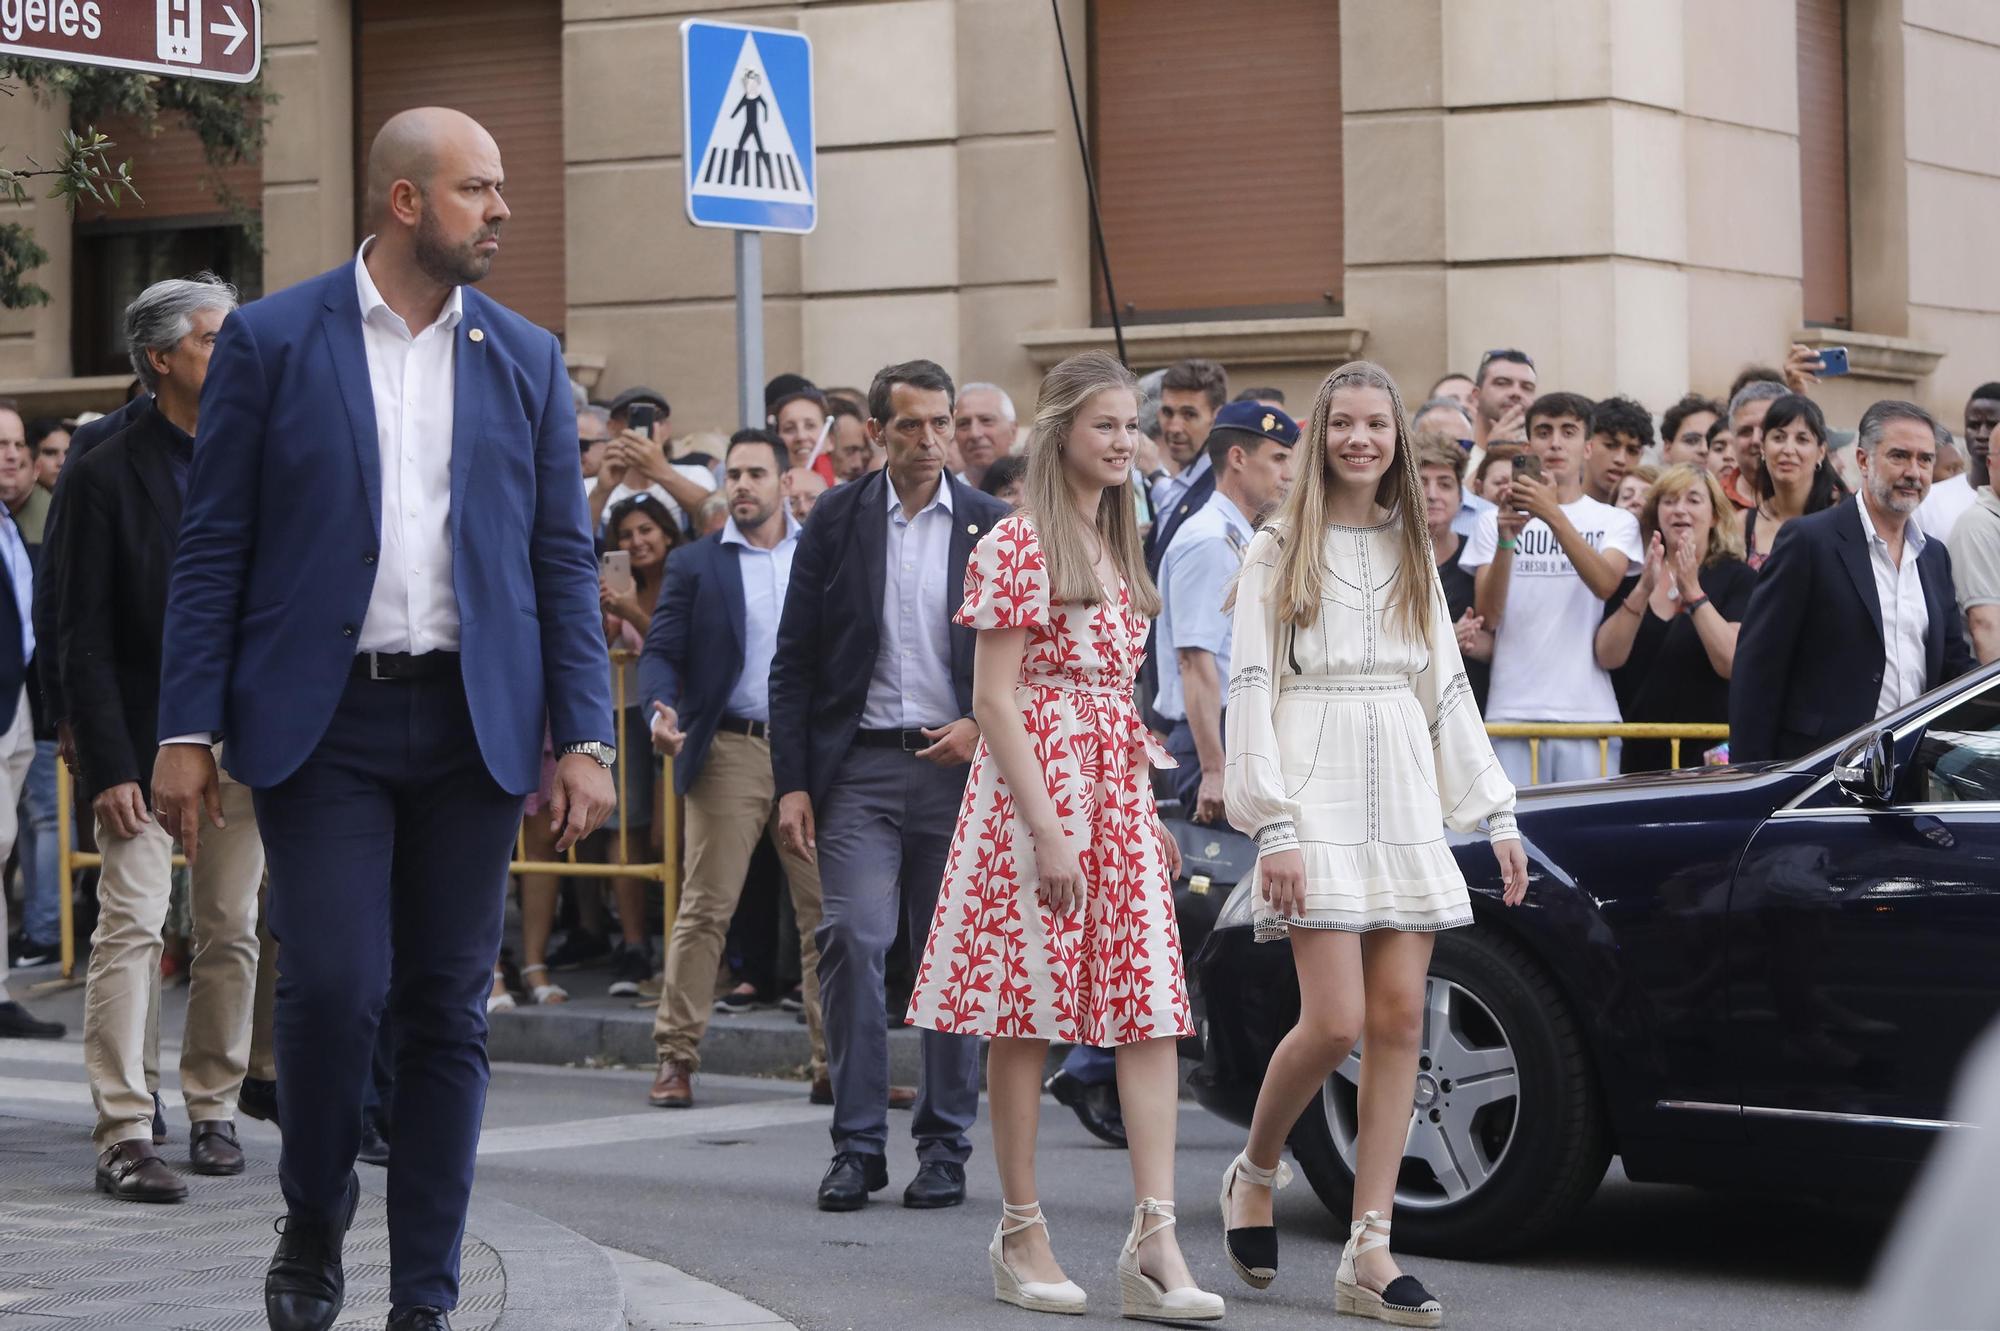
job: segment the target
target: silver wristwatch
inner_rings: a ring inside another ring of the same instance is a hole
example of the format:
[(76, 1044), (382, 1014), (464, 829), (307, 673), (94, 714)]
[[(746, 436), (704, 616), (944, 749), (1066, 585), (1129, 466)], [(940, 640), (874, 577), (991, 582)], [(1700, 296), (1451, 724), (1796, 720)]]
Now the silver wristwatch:
[(585, 741), (565, 745), (561, 750), (562, 757), (574, 754), (582, 754), (590, 758), (607, 770), (612, 769), (618, 752), (613, 746), (595, 741)]

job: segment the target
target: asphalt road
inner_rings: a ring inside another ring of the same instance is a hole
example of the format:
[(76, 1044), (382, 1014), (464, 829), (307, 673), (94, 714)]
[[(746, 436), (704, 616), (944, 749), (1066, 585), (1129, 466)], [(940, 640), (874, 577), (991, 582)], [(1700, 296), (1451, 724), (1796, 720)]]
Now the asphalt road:
[[(811, 1331), (851, 1328), (1024, 1328), (1032, 1315), (993, 1303), (984, 1249), (998, 1213), (998, 1192), (982, 1117), (966, 1207), (940, 1212), (906, 1211), (896, 1202), (915, 1165), (907, 1135), (891, 1137), (891, 1189), (861, 1213), (825, 1216), (811, 1202), (828, 1154), (827, 1111), (809, 1106), (801, 1084), (703, 1077), (695, 1111), (654, 1111), (643, 1103), (648, 1076), (639, 1070), (505, 1066), (495, 1068), (479, 1175), (480, 1190), (559, 1221), (601, 1243), (669, 1263), (746, 1296)], [(1446, 1304), (1447, 1325), (1496, 1331), (1623, 1328), (1835, 1331), (1850, 1324), (1887, 1219), (1834, 1211), (1810, 1202), (1745, 1198), (1631, 1183), (1614, 1173), (1570, 1228), (1542, 1250), (1500, 1265), (1412, 1257), (1406, 1263)], [(1228, 1297), (1231, 1327), (1292, 1328), (1332, 1317), (1331, 1277), (1344, 1233), (1301, 1182), (1279, 1196), (1284, 1275), (1263, 1294), (1236, 1283), (1221, 1257), (1215, 1197), (1221, 1170), (1240, 1145), (1240, 1132), (1191, 1105), (1183, 1110), (1180, 1167), (1184, 1244), (1200, 1279)], [(1123, 1153), (1094, 1142), (1061, 1107), (1045, 1102), (1042, 1132), (1043, 1197), (1067, 1271), (1091, 1293), (1093, 1320), (1116, 1319), (1115, 1258), (1129, 1219), (1129, 1178)], [(81, 1067), (13, 1060), (0, 1046), (0, 1104), (16, 1085), (52, 1098), (71, 1080), (87, 1116)], [(78, 1183), (88, 1185), (88, 1142), (78, 1145)], [(263, 1144), (271, 1130), (250, 1123), (245, 1141)], [(907, 1134), (908, 1117), (893, 1115), (891, 1134)]]

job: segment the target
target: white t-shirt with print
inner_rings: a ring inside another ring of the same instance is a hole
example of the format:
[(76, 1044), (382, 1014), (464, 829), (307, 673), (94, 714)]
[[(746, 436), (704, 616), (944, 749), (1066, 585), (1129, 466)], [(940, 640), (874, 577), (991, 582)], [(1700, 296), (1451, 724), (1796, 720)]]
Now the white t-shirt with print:
[[(1603, 617), (1604, 603), (1586, 584), (1546, 523), (1533, 518), (1519, 534), (1501, 626), (1496, 635), (1486, 716), (1494, 721), (1617, 721), (1620, 713), (1609, 673), (1597, 665), (1593, 640)], [(1569, 522), (1593, 549), (1622, 551), (1632, 572), (1640, 568), (1644, 549), (1634, 515), (1586, 496), (1561, 507)], [(1498, 540), (1496, 511), (1482, 513), (1466, 544), (1459, 566), (1469, 571), (1493, 562)]]

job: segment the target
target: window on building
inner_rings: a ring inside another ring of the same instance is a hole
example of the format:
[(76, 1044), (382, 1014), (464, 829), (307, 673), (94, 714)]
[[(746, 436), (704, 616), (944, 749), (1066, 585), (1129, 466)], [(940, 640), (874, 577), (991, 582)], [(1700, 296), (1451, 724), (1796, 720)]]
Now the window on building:
[(479, 290), (558, 334), (566, 324), (562, 56), (562, 0), (428, 0), (419, 6), (404, 0), (360, 0), (356, 68), (356, 205), (365, 195), (362, 175), (367, 149), (383, 123), (394, 113), (416, 106), (447, 105), (474, 117), (492, 134), (501, 151), (511, 218), (505, 225), (502, 252)]
[[(1314, 0), (1092, 0), (1089, 35), (1091, 149), (1110, 265), (1123, 317), (1139, 321), (1242, 315), (1326, 314), (1339, 311), (1343, 267), (1343, 206), (1339, 4)], [(1100, 323), (1108, 317), (1100, 270), (1094, 284), (1094, 311)]]
[(1845, 51), (1845, 0), (1797, 0), (1797, 48), (1802, 219), (1803, 306), (1806, 323), (1844, 327), (1851, 323), (1850, 244), (1848, 196), (1847, 75)]
[(128, 160), (139, 197), (126, 196), (116, 208), (88, 198), (79, 203), (73, 229), (71, 342), (73, 373), (82, 376), (125, 373), (129, 368), (122, 332), (124, 309), (146, 286), (169, 277), (184, 277), (207, 269), (237, 286), (245, 301), (261, 294), (263, 257), (243, 219), (261, 210), (262, 176), (258, 163), (242, 163), (218, 172), (206, 163), (198, 136), (183, 123), (163, 122), (156, 136), (145, 136), (129, 115), (99, 119), (97, 127), (114, 141), (113, 160)]

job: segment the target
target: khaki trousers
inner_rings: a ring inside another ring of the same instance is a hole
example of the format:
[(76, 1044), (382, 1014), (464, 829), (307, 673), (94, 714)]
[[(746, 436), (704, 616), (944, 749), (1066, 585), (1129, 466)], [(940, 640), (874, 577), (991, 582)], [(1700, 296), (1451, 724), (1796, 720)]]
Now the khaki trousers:
[[(84, 1053), (98, 1115), (95, 1138), (99, 1149), (150, 1135), (153, 1108), (144, 1067), (149, 1024), (156, 1019), (155, 992), (171, 883), (174, 840), (156, 821), (148, 821), (134, 838), (120, 839), (99, 819), (96, 834), (104, 858), (99, 887), (100, 914), (92, 942), (85, 1001)], [(219, 782), (224, 828), (205, 826), (191, 887), (195, 931), (189, 999), (180, 1066), (183, 1098), (192, 1121), (231, 1120), (247, 1062), (258, 957), (257, 892), (264, 873), (264, 852), (249, 791), (222, 772)]]
[[(28, 696), (24, 687), (18, 699), (15, 719), (0, 738), (0, 868), (12, 853), (18, 833), (17, 806), (35, 750)], [(0, 883), (0, 1000), (7, 996), (8, 963), (5, 952), (8, 924), (5, 885)]]
[[(686, 864), (679, 905), (667, 950), (663, 991), (653, 1033), (659, 1058), (698, 1067), (700, 1043), (713, 1010), (716, 975), (726, 937), (758, 839), (768, 834), (777, 845), (775, 786), (767, 740), (726, 732), (715, 735), (702, 774), (686, 795)], [(819, 992), (817, 930), (822, 915), (818, 867), (779, 849), (800, 936), (802, 984), (815, 1078), (825, 1074), (826, 1061)]]
[(258, 954), (250, 1045), (246, 1076), (275, 1083), (274, 1025), (278, 946), (268, 931), (268, 880), (260, 891), (257, 930)]

